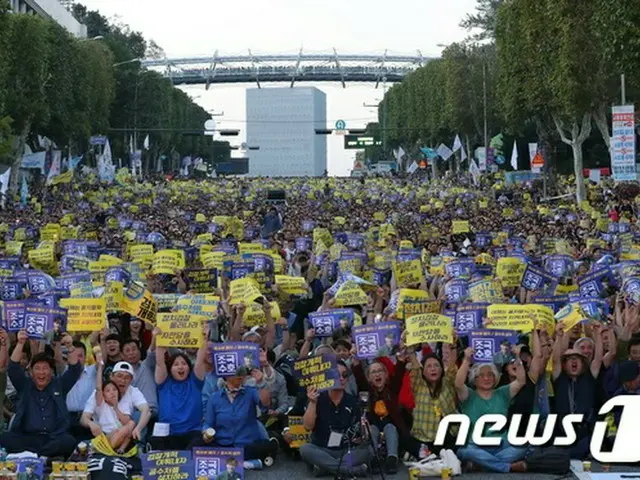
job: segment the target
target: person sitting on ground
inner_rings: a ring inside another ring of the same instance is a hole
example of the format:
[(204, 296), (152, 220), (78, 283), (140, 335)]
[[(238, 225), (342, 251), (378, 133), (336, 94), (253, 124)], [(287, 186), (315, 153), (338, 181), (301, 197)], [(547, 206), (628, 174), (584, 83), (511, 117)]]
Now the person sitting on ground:
[[(461, 412), (469, 417), (472, 431), (477, 421), (484, 415), (488, 413), (507, 416), (511, 401), (524, 386), (526, 382), (526, 373), (521, 361), (518, 357), (514, 364), (518, 373), (514, 381), (502, 387), (495, 388), (499, 381), (499, 375), (496, 366), (492, 363), (481, 363), (476, 365), (469, 371), (474, 350), (470, 347), (465, 350), (463, 361), (456, 375), (455, 384), (458, 399), (461, 403)], [(458, 450), (457, 454), (460, 459), (482, 467), (491, 471), (506, 473), (511, 471), (521, 473), (526, 472), (527, 466), (523, 460), (527, 453), (527, 448), (511, 446), (507, 441), (507, 432), (493, 432), (487, 428), (482, 435), (486, 437), (501, 437), (500, 445), (493, 447), (481, 447), (474, 444), (470, 441), (463, 447)], [(475, 386), (475, 390), (468, 387), (465, 383), (468, 375), (470, 384)]]
[[(119, 410), (123, 413), (129, 415), (133, 418), (136, 410), (140, 412), (140, 416), (136, 426), (131, 433), (132, 438), (137, 442), (141, 442), (144, 437), (145, 430), (151, 415), (148, 403), (142, 393), (136, 388), (131, 385), (133, 378), (133, 367), (128, 362), (118, 362), (113, 368), (110, 379), (118, 389), (120, 394), (120, 399), (118, 403)], [(94, 393), (89, 399), (85, 406), (81, 420), (82, 425), (90, 429), (95, 438), (102, 433), (100, 426), (94, 422), (90, 425), (91, 418), (96, 413), (96, 399)]]
[[(369, 462), (374, 458), (374, 452), (368, 444), (360, 444), (351, 449), (348, 444), (352, 437), (350, 430), (354, 425), (359, 425), (361, 418), (361, 411), (357, 398), (345, 392), (346, 384), (350, 374), (344, 362), (338, 361), (337, 366), (341, 381), (337, 387), (320, 393), (314, 386), (307, 389), (308, 405), (303, 417), (303, 423), (305, 428), (312, 433), (311, 442), (304, 445), (300, 448), (300, 456), (312, 469), (314, 476), (320, 476), (326, 474), (337, 475), (354, 475), (363, 477), (367, 475)], [(349, 459), (344, 458), (347, 453), (351, 455)]]
[[(268, 457), (274, 458), (277, 452), (278, 443), (265, 439), (257, 413), (258, 409), (270, 408), (271, 402), (271, 397), (267, 386), (264, 382), (262, 370), (247, 371), (246, 367), (240, 367), (234, 376), (225, 378), (221, 389), (211, 394), (204, 417), (201, 446), (233, 448), (244, 448), (244, 460), (262, 460)], [(247, 386), (249, 374), (254, 378), (257, 387)], [(210, 428), (214, 430), (214, 435), (210, 436)]]
[(27, 333), (23, 330), (17, 333), (17, 343), (12, 353), (8, 368), (8, 374), (19, 396), (14, 420), (9, 431), (0, 436), (0, 445), (9, 453), (17, 453), (29, 451), (45, 457), (67, 457), (74, 451), (76, 440), (69, 432), (70, 420), (65, 400), (67, 394), (81, 375), (82, 368), (78, 360), (79, 351), (73, 345), (71, 336), (64, 334), (61, 341), (67, 348), (69, 368), (61, 377), (54, 377), (55, 363), (53, 358), (44, 353), (39, 353), (33, 356), (30, 367), (31, 376), (27, 377), (20, 364), (24, 346), (28, 339)]
[[(366, 376), (361, 362), (354, 356), (352, 362), (352, 369), (357, 382), (359, 392), (368, 392), (368, 405), (367, 420), (370, 425), (371, 434), (374, 445), (378, 444), (382, 432), (386, 443), (387, 458), (385, 465), (386, 473), (394, 475), (398, 472), (399, 450), (400, 437), (407, 437), (409, 432), (400, 413), (398, 398), (406, 367), (406, 350), (397, 354), (398, 362), (392, 377), (390, 376), (386, 366), (380, 362), (374, 362), (369, 365)], [(381, 467), (377, 465), (373, 465), (374, 470)]]
[(95, 404), (94, 414), (83, 414), (84, 424), (98, 438), (102, 433), (106, 436), (114, 452), (122, 453), (126, 451), (132, 439), (132, 433), (135, 427), (135, 422), (131, 419), (130, 412), (125, 413), (120, 411), (119, 404), (121, 397), (120, 392), (112, 381), (103, 382), (103, 374), (104, 362), (100, 351), (94, 352), (96, 363), (96, 388), (93, 397)]
[[(165, 356), (166, 348), (156, 346), (156, 358), (155, 381), (158, 386), (159, 406), (159, 423), (169, 425), (169, 431), (167, 436), (153, 436), (150, 441), (154, 450), (179, 450), (188, 449), (195, 444), (200, 437), (200, 427), (202, 419), (202, 411), (201, 394), (206, 374), (206, 363), (205, 359), (207, 352), (206, 335), (203, 335), (202, 346), (198, 351), (195, 366), (192, 367), (190, 359), (183, 353), (179, 352), (172, 355), (167, 362)], [(160, 331), (157, 327), (153, 333), (155, 340), (159, 339)]]

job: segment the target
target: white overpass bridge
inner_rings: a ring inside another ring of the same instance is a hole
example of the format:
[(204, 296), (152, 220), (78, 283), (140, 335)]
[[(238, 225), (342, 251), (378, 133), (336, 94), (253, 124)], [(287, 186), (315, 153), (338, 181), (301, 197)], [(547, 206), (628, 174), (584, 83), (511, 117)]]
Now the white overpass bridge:
[(430, 59), (423, 56), (419, 50), (414, 54), (404, 55), (390, 54), (386, 51), (380, 54), (339, 54), (334, 48), (332, 53), (310, 53), (301, 51), (297, 54), (253, 54), (251, 50), (242, 55), (220, 55), (217, 50), (211, 57), (194, 57), (151, 59), (141, 60), (142, 65), (165, 75), (176, 85), (187, 84), (205, 84), (208, 88), (210, 84), (239, 83), (256, 83), (258, 87), (265, 82), (290, 82), (292, 88), (296, 82), (340, 82), (345, 88), (347, 82), (366, 82), (375, 83), (377, 88), (380, 82), (399, 82), (408, 74), (427, 63)]
[(79, 38), (85, 38), (87, 34), (86, 26), (76, 20), (63, 4), (58, 0), (9, 0), (9, 5), (11, 12), (23, 14), (34, 14), (55, 21), (69, 31), (70, 33)]

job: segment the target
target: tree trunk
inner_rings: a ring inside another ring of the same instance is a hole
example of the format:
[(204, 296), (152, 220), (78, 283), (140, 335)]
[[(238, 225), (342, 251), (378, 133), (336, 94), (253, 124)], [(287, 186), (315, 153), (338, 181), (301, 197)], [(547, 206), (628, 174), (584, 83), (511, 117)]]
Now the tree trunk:
[(582, 142), (573, 142), (571, 145), (573, 154), (574, 162), (574, 174), (576, 178), (576, 200), (579, 205), (582, 201), (586, 200), (586, 194), (584, 181), (583, 174), (583, 157)]
[(432, 160), (431, 159), (432, 168), (432, 172), (433, 178), (434, 180), (439, 178), (440, 176), (438, 161), (437, 157)]
[[(574, 119), (570, 131), (565, 128), (563, 122), (557, 116), (553, 116), (554, 123), (562, 141), (566, 144), (571, 146), (573, 154), (574, 166), (574, 172), (576, 184), (576, 201), (579, 204), (586, 199), (586, 194), (583, 175), (583, 157), (582, 146), (591, 133), (592, 129), (592, 124), (591, 122), (592, 116), (589, 112), (583, 115), (581, 126)], [(570, 132), (570, 138), (566, 135)]]
[(610, 157), (610, 163), (612, 158), (611, 143), (611, 137), (609, 131), (609, 125), (607, 119), (606, 111), (604, 106), (600, 106), (597, 110), (593, 117), (595, 123), (602, 137)]

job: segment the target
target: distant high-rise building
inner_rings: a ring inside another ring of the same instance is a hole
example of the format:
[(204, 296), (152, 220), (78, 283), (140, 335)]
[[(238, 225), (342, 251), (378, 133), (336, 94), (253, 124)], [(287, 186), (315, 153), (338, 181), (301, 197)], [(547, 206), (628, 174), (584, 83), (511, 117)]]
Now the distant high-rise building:
[(73, 1), (67, 0), (9, 0), (9, 9), (15, 13), (32, 14), (36, 14), (44, 18), (52, 20), (56, 22), (67, 30), (76, 37), (83, 38), (87, 37), (87, 29), (85, 25), (76, 20), (70, 11), (73, 5)]
[(253, 88), (246, 91), (247, 142), (249, 146), (255, 146), (260, 148), (250, 153), (249, 176), (322, 176), (327, 168), (327, 140), (325, 135), (316, 135), (315, 129), (326, 129), (326, 94), (315, 87), (297, 87), (293, 88)]

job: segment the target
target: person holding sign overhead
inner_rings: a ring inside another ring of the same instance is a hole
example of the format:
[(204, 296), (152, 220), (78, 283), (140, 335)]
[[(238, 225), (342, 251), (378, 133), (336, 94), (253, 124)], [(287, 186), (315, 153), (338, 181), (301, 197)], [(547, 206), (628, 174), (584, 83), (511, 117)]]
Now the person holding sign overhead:
[[(441, 358), (433, 353), (423, 355), (422, 362), (418, 361), (415, 350), (399, 355), (396, 368), (400, 368), (408, 360), (411, 366), (410, 375), (411, 391), (415, 400), (415, 408), (413, 412), (413, 423), (410, 435), (403, 438), (403, 445), (415, 458), (420, 459), (426, 458), (433, 452), (439, 453), (441, 448), (434, 447), (433, 443), (436, 437), (439, 421), (446, 416), (456, 412), (457, 408), (454, 382), (457, 371), (456, 361), (457, 357), (455, 344), (443, 344), (443, 357), (446, 356), (446, 366)], [(407, 332), (402, 335), (402, 344), (406, 340)]]
[[(469, 347), (464, 351), (464, 359), (455, 377), (455, 386), (458, 399), (461, 403), (461, 412), (469, 417), (472, 429), (477, 420), (487, 412), (507, 416), (511, 401), (526, 384), (526, 374), (521, 360), (517, 358), (515, 364), (517, 375), (514, 381), (507, 385), (496, 388), (499, 381), (498, 371), (493, 363), (480, 363), (470, 368), (474, 350)], [(514, 472), (523, 473), (527, 471), (527, 465), (523, 460), (527, 453), (527, 448), (511, 446), (506, 439), (507, 432), (496, 433), (486, 429), (483, 436), (501, 436), (501, 444), (496, 447), (479, 447), (470, 442), (458, 450), (457, 454), (460, 459), (480, 466), (488, 470), (501, 473)], [(475, 389), (468, 388), (466, 384), (467, 377)]]
[(162, 332), (157, 327), (153, 333), (156, 340), (156, 356), (155, 379), (158, 389), (159, 416), (150, 443), (155, 450), (178, 450), (189, 449), (196, 444), (200, 437), (200, 425), (202, 417), (202, 410), (201, 393), (207, 372), (206, 357), (207, 353), (206, 338), (206, 332), (197, 353), (196, 363), (193, 367), (188, 356), (180, 352), (173, 354), (166, 362), (165, 358), (166, 348), (157, 344), (157, 340)]
[[(276, 458), (278, 444), (264, 438), (263, 433), (257, 413), (258, 409), (263, 410), (271, 406), (271, 395), (265, 382), (264, 374), (259, 368), (250, 372), (245, 366), (241, 366), (229, 375), (225, 376), (222, 388), (211, 395), (208, 401), (201, 430), (202, 437), (197, 446), (204, 446), (232, 448), (244, 448), (244, 460), (262, 460), (268, 457)], [(256, 386), (249, 386), (248, 377), (252, 377), (255, 382)]]

